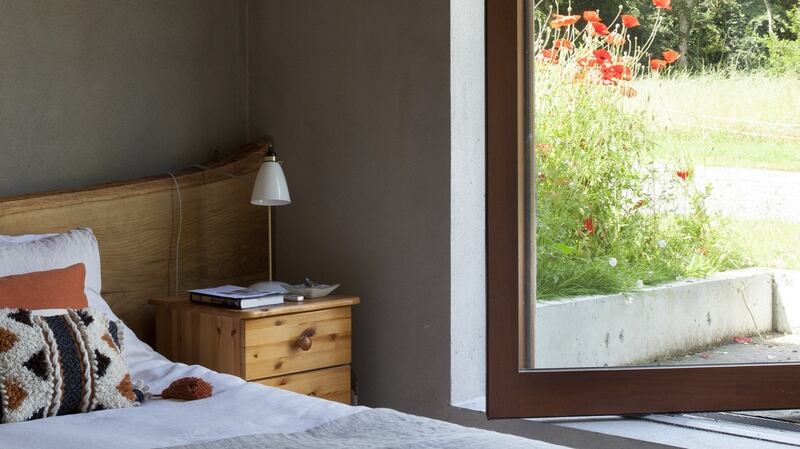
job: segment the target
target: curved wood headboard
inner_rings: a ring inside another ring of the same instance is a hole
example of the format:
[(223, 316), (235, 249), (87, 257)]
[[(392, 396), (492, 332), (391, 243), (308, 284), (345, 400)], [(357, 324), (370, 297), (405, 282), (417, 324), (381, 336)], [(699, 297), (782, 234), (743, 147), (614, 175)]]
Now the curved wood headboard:
[(91, 228), (99, 241), (102, 267), (103, 296), (120, 318), (144, 340), (154, 342), (154, 321), (148, 300), (175, 293), (177, 277), (180, 291), (229, 283), (245, 283), (268, 278), (269, 229), (268, 208), (249, 205), (249, 201), (253, 180), (262, 160), (266, 144), (254, 143), (244, 146), (226, 160), (208, 166), (212, 170), (189, 169), (175, 173), (180, 189), (183, 216), (179, 249), (179, 271), (176, 277), (175, 262), (179, 217), (179, 202), (173, 179), (165, 175), (74, 190), (52, 192), (0, 199), (0, 234), (57, 233), (80, 227)]

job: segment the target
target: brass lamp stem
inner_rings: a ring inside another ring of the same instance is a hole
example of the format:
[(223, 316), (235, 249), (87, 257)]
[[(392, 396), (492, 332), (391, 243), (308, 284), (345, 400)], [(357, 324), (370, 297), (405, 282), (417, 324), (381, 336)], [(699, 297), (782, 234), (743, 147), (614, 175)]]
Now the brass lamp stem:
[(267, 233), (269, 249), (268, 254), (268, 280), (273, 282), (275, 271), (275, 252), (274, 248), (275, 242), (273, 227), (274, 226), (273, 213), (273, 206), (267, 207), (268, 211), (268, 228)]

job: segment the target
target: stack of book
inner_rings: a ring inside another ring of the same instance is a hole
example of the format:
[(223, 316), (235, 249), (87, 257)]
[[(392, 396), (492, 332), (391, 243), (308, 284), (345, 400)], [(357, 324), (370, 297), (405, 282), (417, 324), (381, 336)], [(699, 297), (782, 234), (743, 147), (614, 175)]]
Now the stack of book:
[(244, 309), (279, 304), (283, 303), (285, 292), (273, 291), (265, 291), (245, 288), (233, 285), (223, 285), (225, 286), (203, 289), (189, 290), (189, 296), (191, 301), (201, 303), (217, 305), (237, 309)]

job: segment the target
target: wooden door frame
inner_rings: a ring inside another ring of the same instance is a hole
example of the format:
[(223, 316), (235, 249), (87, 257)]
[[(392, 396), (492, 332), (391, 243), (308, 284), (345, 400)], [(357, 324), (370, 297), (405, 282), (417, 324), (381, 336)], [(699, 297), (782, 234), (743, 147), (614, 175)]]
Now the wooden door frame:
[(524, 153), (525, 136), (524, 113), (524, 0), (486, 0), (486, 130), (487, 204), (486, 208), (487, 258), (487, 413), (490, 418), (504, 418), (642, 413), (774, 409), (800, 407), (800, 364), (779, 363), (764, 365), (724, 365), (528, 370), (521, 369), (524, 359), (522, 339), (524, 335), (525, 255), (521, 244), (524, 233)]

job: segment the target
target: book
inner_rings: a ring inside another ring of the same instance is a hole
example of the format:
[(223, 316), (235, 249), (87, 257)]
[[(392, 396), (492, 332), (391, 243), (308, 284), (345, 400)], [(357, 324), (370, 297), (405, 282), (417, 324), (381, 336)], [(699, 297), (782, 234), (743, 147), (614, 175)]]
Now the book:
[(189, 290), (189, 293), (233, 299), (246, 299), (259, 298), (270, 295), (280, 294), (284, 294), (286, 290), (271, 289), (273, 290), (259, 290), (232, 285), (224, 285), (222, 286), (210, 288)]
[(241, 309), (260, 307), (271, 305), (280, 304), (284, 302), (284, 293), (256, 290), (230, 285), (204, 289), (189, 290), (189, 296), (191, 301), (199, 303), (218, 305), (230, 308)]

